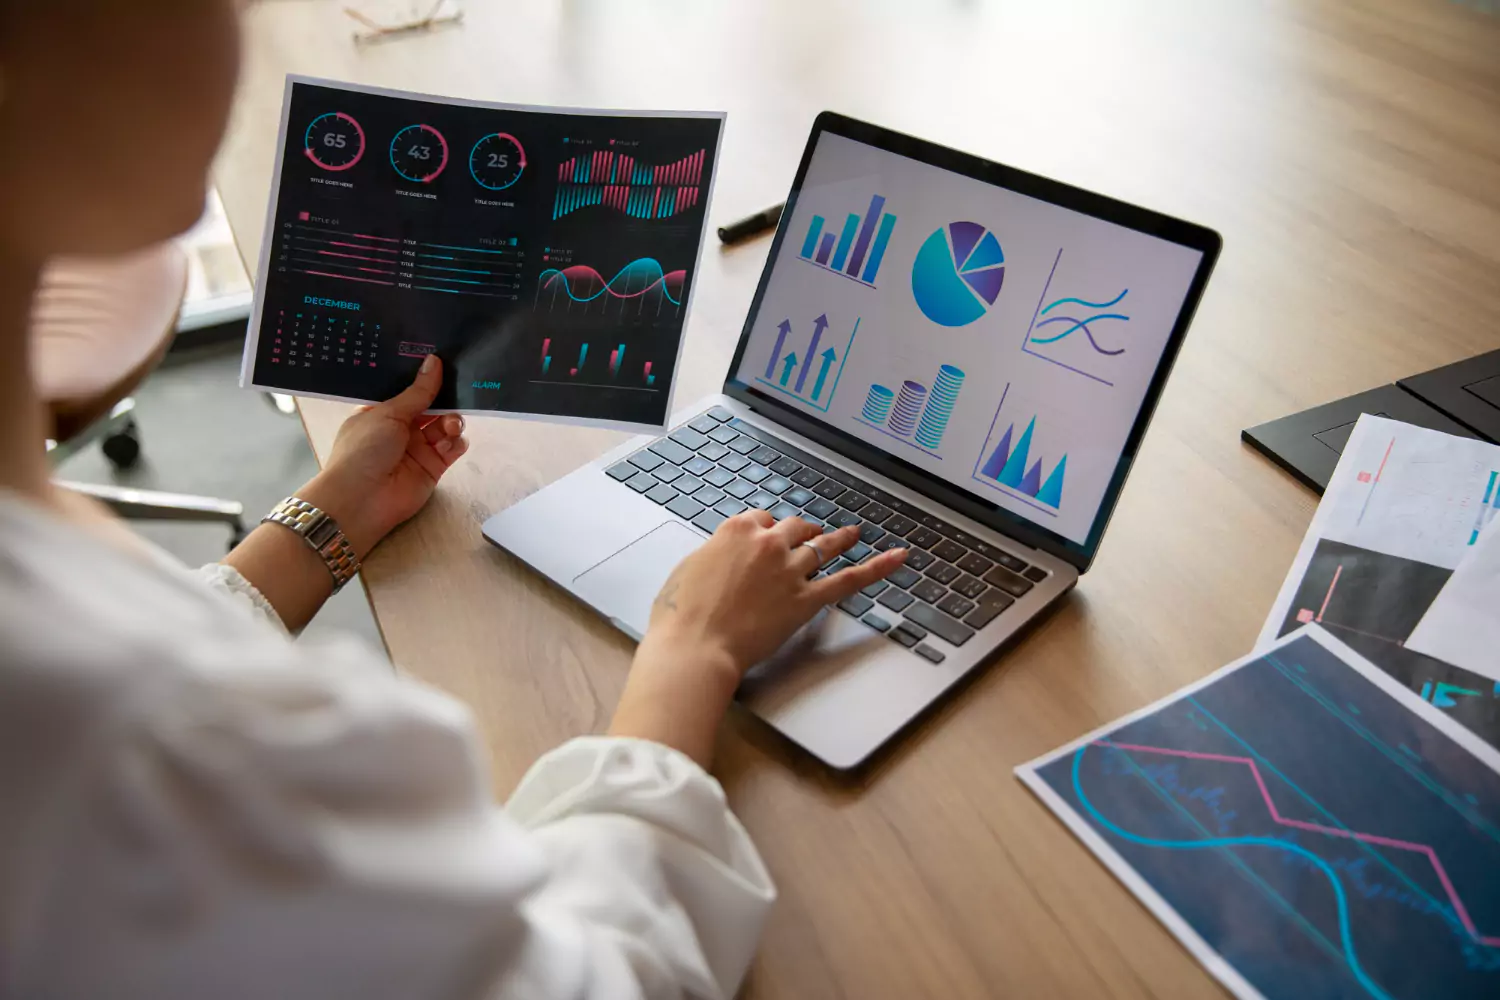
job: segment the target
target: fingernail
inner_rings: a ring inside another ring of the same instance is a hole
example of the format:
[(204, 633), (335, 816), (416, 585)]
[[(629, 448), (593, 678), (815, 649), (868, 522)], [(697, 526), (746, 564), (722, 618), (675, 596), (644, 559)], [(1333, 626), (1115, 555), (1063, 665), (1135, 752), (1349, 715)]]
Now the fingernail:
[(451, 451), (454, 445), (452, 439), (445, 438), (438, 441), (434, 446), (435, 451), (440, 455), (446, 455)]
[(428, 354), (424, 359), (421, 365), (421, 374), (429, 374), (435, 367), (436, 363), (435, 355)]
[(462, 416), (456, 416), (454, 419), (456, 423), (456, 429), (453, 433), (453, 436), (457, 436), (463, 433), (466, 427), (466, 422)]

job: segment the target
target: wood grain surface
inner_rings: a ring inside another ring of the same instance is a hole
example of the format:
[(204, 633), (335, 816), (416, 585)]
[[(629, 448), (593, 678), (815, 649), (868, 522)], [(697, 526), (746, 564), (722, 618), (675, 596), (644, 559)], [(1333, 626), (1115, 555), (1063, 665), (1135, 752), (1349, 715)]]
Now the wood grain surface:
[[(285, 72), (480, 99), (590, 106), (725, 109), (730, 115), (710, 224), (722, 224), (782, 199), (815, 112), (829, 107), (1215, 227), (1227, 246), (1094, 567), (1062, 609), (859, 779), (839, 779), (786, 747), (752, 719), (736, 712), (720, 740), (719, 774), (782, 889), (746, 994), (755, 997), (1176, 997), (1220, 995), (1218, 988), (1175, 941), (1012, 777), (1011, 768), (1248, 652), (1315, 506), (1315, 497), (1239, 442), (1240, 428), (1500, 346), (1500, 18), (1450, 0), (1093, 0), (889, 3), (819, 0), (467, 3), (463, 27), (357, 48), (339, 2), (270, 0), (249, 11), (244, 87), (216, 176), (245, 257), (258, 261)], [(605, 727), (625, 676), (632, 645), (575, 602), (481, 539), (481, 521), (615, 444), (619, 434), (498, 419), (470, 419), (473, 450), (446, 478), (432, 504), (371, 556), (364, 575), (380, 626), (398, 666), (471, 704), (492, 753), (495, 793), (504, 796), (537, 755), (571, 736)], [(769, 244), (764, 239), (727, 251), (711, 241), (702, 263), (677, 399), (684, 403), (720, 386)], [(315, 449), (324, 456), (347, 407), (305, 400), (302, 416)]]

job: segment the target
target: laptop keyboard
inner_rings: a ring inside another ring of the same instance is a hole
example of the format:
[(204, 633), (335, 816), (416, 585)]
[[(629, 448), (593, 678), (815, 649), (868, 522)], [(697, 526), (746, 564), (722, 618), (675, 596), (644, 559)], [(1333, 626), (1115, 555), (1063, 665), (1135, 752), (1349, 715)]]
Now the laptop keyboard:
[(956, 647), (965, 643), (1049, 575), (1047, 571), (969, 534), (737, 418), (724, 407), (713, 407), (605, 471), (607, 475), (710, 534), (726, 519), (754, 506), (769, 511), (778, 521), (795, 515), (830, 532), (846, 525), (860, 525), (860, 542), (820, 570), (819, 576), (841, 571), (881, 551), (900, 546), (909, 549), (907, 561), (887, 578), (840, 602), (837, 607), (931, 662), (941, 663), (946, 654), (925, 641), (931, 634)]

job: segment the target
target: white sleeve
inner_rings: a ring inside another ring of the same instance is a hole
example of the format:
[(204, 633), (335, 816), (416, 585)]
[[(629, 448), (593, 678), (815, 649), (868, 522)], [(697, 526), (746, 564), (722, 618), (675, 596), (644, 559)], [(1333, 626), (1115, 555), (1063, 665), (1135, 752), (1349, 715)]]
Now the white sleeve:
[(747, 971), (775, 890), (717, 783), (687, 758), (655, 744), (597, 738), (573, 741), (537, 762), (505, 812), (495, 806), (470, 720), (456, 702), (415, 685), (371, 677), (362, 665), (322, 666), (219, 673), (132, 698), (86, 748), (22, 858), (33, 880), (12, 911), (19, 934), (0, 970), (0, 996), (142, 1000), (359, 997), (363, 1000), (530, 998), (731, 997)]
[(282, 619), (271, 604), (252, 583), (233, 567), (222, 563), (204, 565), (198, 572), (198, 578), (212, 590), (220, 594), (239, 607), (283, 634), (288, 632)]

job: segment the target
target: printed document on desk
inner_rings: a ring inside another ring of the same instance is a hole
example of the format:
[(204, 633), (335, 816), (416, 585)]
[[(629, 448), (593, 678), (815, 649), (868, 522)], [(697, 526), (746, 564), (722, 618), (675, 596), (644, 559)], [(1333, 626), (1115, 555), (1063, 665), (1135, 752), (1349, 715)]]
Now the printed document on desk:
[(1276, 639), (1310, 623), (1319, 624), (1418, 695), (1494, 745), (1500, 745), (1500, 682), (1413, 649), (1409, 641), (1420, 620), (1500, 511), (1500, 447), (1365, 414), (1353, 432), (1258, 640), (1257, 649), (1267, 649)]
[(301, 395), (365, 402), (387, 399), (408, 386), (426, 355), (437, 354), (444, 362), (444, 382), (434, 409), (641, 429), (665, 425), (701, 254), (724, 119), (721, 113), (553, 109), (442, 98), (293, 77), (287, 81), (275, 182), (262, 248), (253, 319), (242, 365), (241, 385)]
[(1477, 544), (1454, 572), (1407, 641), (1407, 648), (1447, 661), (1500, 683), (1500, 529), (1492, 528), (1485, 532)]
[(1311, 997), (1371, 1000), (1492, 1000), (1500, 992), (1500, 754), (1317, 626), (1310, 626), (1142, 710), (1016, 770), (1019, 777), (1235, 997), (1291, 1000)]

